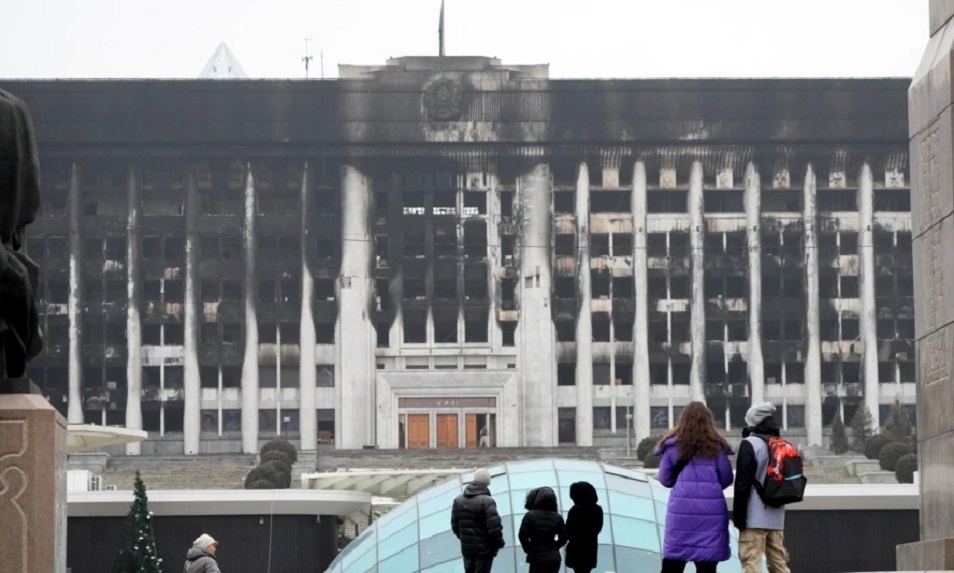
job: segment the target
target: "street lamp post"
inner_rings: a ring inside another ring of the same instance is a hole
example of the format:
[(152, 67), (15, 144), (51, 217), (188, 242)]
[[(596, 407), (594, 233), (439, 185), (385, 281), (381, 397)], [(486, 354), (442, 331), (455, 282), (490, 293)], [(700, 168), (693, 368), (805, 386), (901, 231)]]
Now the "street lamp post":
[(631, 453), (631, 421), (633, 417), (632, 413), (627, 409), (626, 420), (626, 457), (629, 458)]

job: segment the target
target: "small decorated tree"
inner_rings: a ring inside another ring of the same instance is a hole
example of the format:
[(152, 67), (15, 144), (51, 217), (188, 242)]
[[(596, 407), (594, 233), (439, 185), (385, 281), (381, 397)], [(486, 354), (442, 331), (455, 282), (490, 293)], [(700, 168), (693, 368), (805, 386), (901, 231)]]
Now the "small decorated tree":
[(890, 415), (885, 425), (884, 432), (886, 434), (895, 441), (900, 442), (908, 441), (912, 434), (913, 429), (907, 409), (897, 399), (892, 407)]
[(865, 403), (861, 401), (850, 423), (852, 434), (851, 449), (855, 452), (860, 453), (864, 453), (867, 440), (872, 434), (872, 417), (870, 412)]
[(831, 426), (831, 434), (830, 451), (837, 455), (845, 454), (849, 449), (849, 444), (845, 429), (844, 423), (842, 422), (841, 415), (837, 414)]
[(149, 511), (146, 488), (137, 470), (134, 483), (134, 500), (127, 517), (127, 524), (129, 528), (129, 537), (125, 546), (121, 551), (114, 566), (114, 573), (163, 573), (162, 559), (158, 557), (152, 527), (152, 515)]

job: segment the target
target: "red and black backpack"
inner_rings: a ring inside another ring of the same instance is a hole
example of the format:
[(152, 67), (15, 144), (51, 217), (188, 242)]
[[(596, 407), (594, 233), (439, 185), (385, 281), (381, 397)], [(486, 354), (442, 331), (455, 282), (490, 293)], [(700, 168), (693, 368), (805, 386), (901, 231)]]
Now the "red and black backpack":
[(803, 472), (803, 460), (796, 447), (788, 441), (776, 436), (758, 436), (767, 442), (769, 455), (764, 484), (756, 480), (756, 488), (761, 498), (766, 505), (773, 507), (781, 507), (788, 504), (799, 502), (803, 500), (807, 480)]

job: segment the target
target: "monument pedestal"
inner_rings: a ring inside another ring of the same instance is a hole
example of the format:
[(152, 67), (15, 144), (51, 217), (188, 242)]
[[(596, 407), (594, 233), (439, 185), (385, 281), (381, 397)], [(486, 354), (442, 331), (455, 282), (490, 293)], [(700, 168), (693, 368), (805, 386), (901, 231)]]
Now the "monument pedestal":
[[(66, 450), (67, 432), (66, 421), (41, 394), (0, 393), (0, 570), (19, 573), (66, 573)], [(0, 385), (7, 393), (16, 386), (0, 379)]]
[(899, 545), (896, 549), (896, 558), (899, 571), (954, 571), (954, 538), (945, 538)]

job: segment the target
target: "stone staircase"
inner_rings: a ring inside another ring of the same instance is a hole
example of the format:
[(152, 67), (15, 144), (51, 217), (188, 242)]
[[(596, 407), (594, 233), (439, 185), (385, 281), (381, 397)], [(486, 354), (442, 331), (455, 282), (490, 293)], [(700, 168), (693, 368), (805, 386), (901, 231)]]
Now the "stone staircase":
[(104, 486), (115, 485), (118, 490), (132, 490), (135, 472), (139, 470), (148, 489), (242, 489), (245, 476), (256, 463), (256, 455), (229, 454), (225, 455), (209, 455), (181, 456), (111, 456), (102, 474)]
[(318, 452), (317, 469), (321, 472), (358, 468), (367, 469), (442, 469), (488, 467), (511, 461), (545, 458), (557, 458), (591, 460), (599, 460), (598, 448), (572, 447), (549, 448), (496, 448), (429, 450), (325, 450)]

